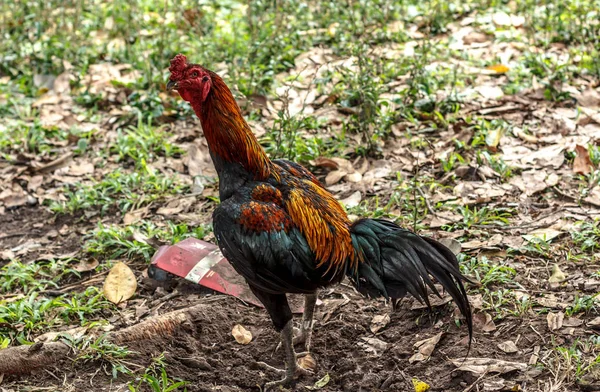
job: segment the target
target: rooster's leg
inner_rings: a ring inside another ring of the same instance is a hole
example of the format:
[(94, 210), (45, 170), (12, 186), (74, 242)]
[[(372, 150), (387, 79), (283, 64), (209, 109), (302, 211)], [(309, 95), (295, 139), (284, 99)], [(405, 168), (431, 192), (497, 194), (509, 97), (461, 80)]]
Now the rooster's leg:
[(265, 384), (265, 390), (281, 385), (286, 386), (292, 383), (297, 374), (310, 373), (299, 367), (296, 362), (296, 354), (293, 347), (293, 325), (292, 314), (285, 294), (275, 294), (267, 293), (250, 285), (252, 291), (264, 305), (270, 316), (276, 330), (280, 332), (281, 342), (285, 351), (285, 362), (286, 366), (285, 370), (275, 368), (263, 362), (258, 362), (257, 365), (266, 370), (272, 371), (285, 374), (283, 379)]
[(295, 377), (302, 374), (310, 374), (310, 371), (304, 369), (298, 366), (296, 361), (297, 357), (292, 344), (293, 336), (293, 322), (289, 321), (281, 332), (282, 344), (285, 350), (285, 360), (286, 366), (284, 370), (273, 367), (263, 362), (258, 363), (259, 366), (266, 370), (284, 374), (284, 378), (280, 380), (266, 383), (265, 386), (265, 391), (278, 386), (286, 386), (292, 383)]
[(305, 352), (309, 353), (314, 321), (313, 322), (314, 315), (314, 311), (317, 299), (317, 292), (305, 295), (305, 300), (304, 311), (302, 320), (302, 324), (298, 334), (293, 338), (294, 345), (300, 344), (304, 344)]

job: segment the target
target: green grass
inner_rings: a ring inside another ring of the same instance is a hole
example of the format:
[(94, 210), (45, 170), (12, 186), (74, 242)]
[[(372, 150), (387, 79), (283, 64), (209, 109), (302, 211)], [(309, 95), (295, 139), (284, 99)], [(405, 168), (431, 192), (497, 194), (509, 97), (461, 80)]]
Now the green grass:
[(84, 326), (90, 323), (92, 319), (104, 310), (113, 307), (104, 298), (97, 288), (91, 286), (85, 292), (65, 295), (55, 298), (46, 298), (38, 292), (33, 292), (25, 297), (12, 301), (0, 301), (0, 336), (14, 343), (26, 344), (32, 342), (34, 337), (44, 331), (53, 329), (61, 325), (70, 325), (74, 323)]
[(574, 230), (571, 231), (571, 236), (574, 242), (581, 251), (588, 253), (592, 252), (597, 251), (599, 246), (600, 240), (600, 233), (599, 220), (595, 220), (594, 222), (577, 222)]
[(68, 260), (58, 260), (52, 259), (25, 264), (15, 259), (1, 268), (0, 273), (3, 278), (0, 284), (0, 293), (13, 293), (19, 291), (25, 294), (29, 294), (33, 291), (40, 291), (49, 288), (58, 288), (60, 281), (64, 278), (72, 275), (78, 277), (80, 273), (67, 266)]
[(122, 257), (132, 258), (139, 257), (149, 261), (155, 249), (149, 242), (151, 241), (166, 244), (176, 243), (188, 237), (194, 237), (200, 239), (204, 238), (211, 230), (209, 227), (202, 225), (195, 227), (191, 227), (184, 223), (178, 224), (170, 222), (166, 226), (160, 227), (156, 226), (153, 222), (143, 221), (133, 225), (123, 227), (116, 225), (106, 226), (100, 223), (97, 228), (86, 236), (85, 247), (85, 251), (89, 254), (95, 257), (103, 257), (111, 260)]
[(136, 392), (145, 390), (149, 390), (153, 392), (168, 392), (180, 390), (187, 391), (185, 387), (188, 383), (186, 381), (178, 380), (174, 380), (169, 377), (166, 370), (167, 364), (165, 361), (164, 354), (161, 353), (158, 357), (152, 358), (152, 362), (145, 370), (143, 374), (127, 385), (130, 392)]
[(104, 334), (96, 339), (84, 338), (70, 342), (77, 347), (79, 351), (75, 362), (80, 361), (84, 363), (93, 362), (104, 367), (110, 366), (110, 373), (114, 379), (120, 374), (132, 375), (133, 371), (127, 365), (126, 358), (136, 353), (124, 346), (118, 345), (109, 341)]
[(181, 193), (186, 188), (175, 183), (173, 177), (167, 177), (160, 173), (144, 171), (127, 172), (120, 170), (108, 174), (101, 182), (76, 183), (72, 186), (66, 187), (65, 192), (66, 201), (54, 201), (50, 203), (49, 207), (52, 212), (63, 214), (81, 211), (88, 211), (92, 209), (97, 209), (104, 214), (115, 208), (123, 213), (140, 208), (156, 200), (163, 199), (170, 195)]
[(123, 130), (119, 129), (117, 135), (115, 142), (109, 149), (109, 154), (118, 156), (118, 161), (128, 161), (143, 167), (144, 163), (154, 161), (158, 156), (169, 157), (180, 155), (183, 151), (178, 147), (169, 142), (168, 138), (173, 135), (168, 133), (162, 128), (156, 128), (151, 125), (151, 115), (145, 121), (140, 113), (136, 127), (131, 126)]

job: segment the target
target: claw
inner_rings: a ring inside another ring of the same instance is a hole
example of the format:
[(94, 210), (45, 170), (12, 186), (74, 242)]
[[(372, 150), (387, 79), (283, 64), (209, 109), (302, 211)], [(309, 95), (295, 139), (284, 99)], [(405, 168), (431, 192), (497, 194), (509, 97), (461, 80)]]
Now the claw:
[(266, 363), (261, 361), (256, 363), (259, 367), (266, 371), (274, 372), (277, 373), (281, 374), (286, 373), (286, 370), (277, 368)]
[[(270, 365), (264, 362), (257, 362), (256, 364), (263, 370), (279, 374), (285, 374), (284, 378), (280, 380), (269, 382), (264, 385), (264, 391), (267, 391), (273, 388), (280, 386), (285, 387), (290, 385), (297, 377), (302, 376), (312, 375), (313, 373), (310, 369), (306, 369), (296, 364), (293, 369), (280, 369)], [(307, 353), (301, 353), (304, 354), (309, 354)]]

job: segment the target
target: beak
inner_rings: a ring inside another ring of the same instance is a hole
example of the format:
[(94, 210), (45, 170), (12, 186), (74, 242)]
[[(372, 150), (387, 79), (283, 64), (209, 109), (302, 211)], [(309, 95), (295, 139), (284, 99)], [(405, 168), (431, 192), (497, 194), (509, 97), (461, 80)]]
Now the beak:
[(175, 81), (169, 80), (166, 86), (167, 91), (176, 90), (177, 90), (178, 86), (178, 85), (177, 81)]

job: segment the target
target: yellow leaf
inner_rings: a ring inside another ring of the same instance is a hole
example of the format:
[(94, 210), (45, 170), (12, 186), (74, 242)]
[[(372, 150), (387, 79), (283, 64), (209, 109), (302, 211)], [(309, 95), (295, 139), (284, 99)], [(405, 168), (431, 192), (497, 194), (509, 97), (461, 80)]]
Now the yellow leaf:
[(340, 25), (338, 22), (334, 22), (336, 23), (332, 23), (328, 28), (328, 33), (331, 37), (335, 37), (338, 29)]
[(424, 392), (429, 390), (430, 389), (430, 385), (416, 378), (413, 378), (412, 381), (415, 391), (416, 392)]
[(232, 334), (236, 341), (241, 344), (248, 344), (250, 343), (252, 339), (252, 335), (250, 331), (249, 331), (241, 325), (240, 324), (236, 324), (233, 328), (232, 330)]
[(492, 65), (485, 68), (492, 71), (493, 71), (499, 74), (502, 74), (507, 72), (511, 69), (510, 68), (502, 64), (494, 64), (496, 65)]
[(107, 300), (116, 304), (127, 300), (135, 294), (137, 287), (137, 282), (134, 274), (128, 266), (122, 262), (117, 262), (112, 268), (106, 278), (103, 288), (103, 293)]
[(547, 280), (551, 283), (560, 283), (566, 280), (566, 276), (564, 272), (562, 272), (557, 263), (552, 266), (551, 277)]

